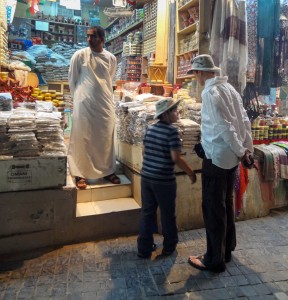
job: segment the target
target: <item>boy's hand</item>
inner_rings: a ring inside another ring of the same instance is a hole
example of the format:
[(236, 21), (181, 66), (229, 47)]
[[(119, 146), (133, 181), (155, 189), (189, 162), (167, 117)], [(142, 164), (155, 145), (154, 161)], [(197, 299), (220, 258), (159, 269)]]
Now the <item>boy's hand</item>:
[(195, 183), (197, 179), (196, 175), (194, 171), (192, 171), (192, 173), (188, 175), (190, 180), (191, 180), (191, 183), (194, 184)]

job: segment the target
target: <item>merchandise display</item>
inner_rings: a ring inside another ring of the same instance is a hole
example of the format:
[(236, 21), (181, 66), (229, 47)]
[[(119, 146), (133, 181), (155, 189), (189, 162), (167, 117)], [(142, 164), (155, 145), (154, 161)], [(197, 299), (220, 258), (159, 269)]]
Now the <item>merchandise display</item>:
[(177, 0), (176, 29), (176, 33), (175, 35), (176, 39), (175, 78), (176, 82), (181, 83), (187, 77), (191, 79), (192, 75), (187, 75), (187, 72), (191, 66), (190, 62), (196, 55), (200, 54), (205, 53), (204, 47), (199, 44), (199, 27), (202, 25), (199, 23), (204, 21), (199, 19), (199, 5), (204, 2), (201, 2), (193, 0), (187, 1)]
[(52, 112), (48, 113), (44, 113), (40, 111), (22, 108), (18, 108), (9, 112), (0, 112), (0, 140), (2, 141), (0, 149), (0, 156), (2, 159), (12, 157), (24, 157), (47, 156), (66, 156), (66, 148), (64, 143), (63, 132), (61, 128), (61, 114)]
[(8, 28), (7, 23), (6, 4), (6, 0), (1, 0), (0, 3), (0, 72), (1, 70), (1, 66), (6, 66), (8, 63), (8, 41), (7, 30)]

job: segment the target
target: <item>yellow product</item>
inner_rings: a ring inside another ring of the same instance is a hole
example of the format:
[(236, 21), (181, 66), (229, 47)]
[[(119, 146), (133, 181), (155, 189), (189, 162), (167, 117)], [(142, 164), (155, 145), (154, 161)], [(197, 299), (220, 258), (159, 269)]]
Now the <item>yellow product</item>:
[(43, 96), (39, 96), (38, 94), (37, 99), (38, 100), (43, 100), (44, 97)]
[(47, 100), (51, 101), (52, 99), (52, 97), (49, 97), (45, 96), (44, 99)]
[(54, 93), (57, 95), (55, 96), (63, 96), (63, 93), (59, 92)]
[(42, 93), (46, 94), (44, 93), (48, 93), (48, 90), (44, 90), (43, 88)]
[(40, 92), (40, 89), (38, 88), (33, 88), (33, 92)]
[(33, 97), (37, 97), (38, 96), (37, 92), (36, 94), (34, 93), (30, 95)]
[(57, 96), (56, 94), (56, 99), (61, 100), (63, 100), (64, 97), (62, 96)]

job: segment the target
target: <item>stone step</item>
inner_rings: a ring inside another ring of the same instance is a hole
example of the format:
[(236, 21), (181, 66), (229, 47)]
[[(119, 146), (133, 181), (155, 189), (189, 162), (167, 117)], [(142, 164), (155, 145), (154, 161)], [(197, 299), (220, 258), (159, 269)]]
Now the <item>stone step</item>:
[[(118, 212), (120, 213), (125, 211), (126, 212), (132, 210), (140, 210), (140, 207), (133, 198), (129, 197), (126, 198), (110, 199), (111, 200), (94, 201), (81, 203), (77, 203), (76, 213), (76, 217), (80, 217), (93, 216), (114, 213)], [(113, 222), (113, 220), (110, 221)]]
[(82, 203), (89, 202), (100, 201), (118, 198), (127, 198), (132, 196), (132, 187), (131, 182), (126, 176), (122, 174), (123, 175), (118, 175), (121, 181), (121, 184), (113, 184), (106, 180), (100, 179), (88, 182), (89, 184), (85, 190), (77, 190), (77, 203)]

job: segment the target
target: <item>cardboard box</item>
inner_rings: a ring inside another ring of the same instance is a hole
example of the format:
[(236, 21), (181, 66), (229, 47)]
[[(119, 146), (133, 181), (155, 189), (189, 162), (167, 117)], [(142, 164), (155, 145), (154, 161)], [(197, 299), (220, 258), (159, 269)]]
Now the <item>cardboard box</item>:
[(66, 155), (61, 157), (50, 157), (16, 158), (4, 160), (0, 160), (0, 192), (20, 191), (27, 190), (33, 190), (51, 188), (58, 188), (66, 185), (67, 163), (67, 159)]

